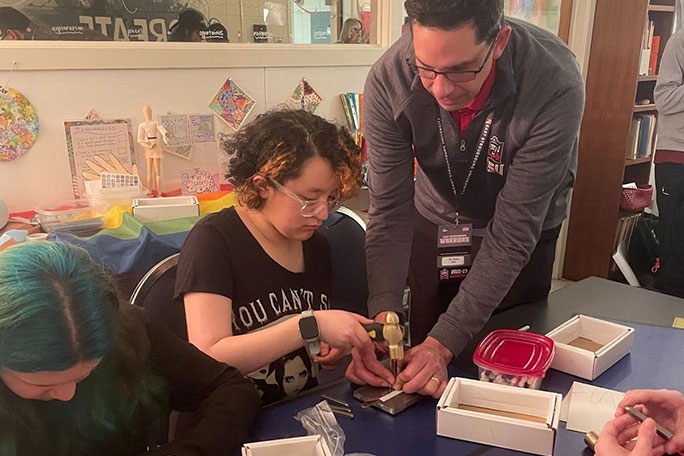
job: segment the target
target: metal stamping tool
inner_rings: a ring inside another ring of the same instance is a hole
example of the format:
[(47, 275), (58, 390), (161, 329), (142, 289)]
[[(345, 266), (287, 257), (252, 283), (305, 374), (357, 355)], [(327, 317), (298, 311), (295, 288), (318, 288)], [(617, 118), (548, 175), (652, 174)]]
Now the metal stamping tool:
[(321, 397), (331, 403), (333, 403), (348, 409), (350, 409), (349, 404), (343, 400), (334, 397), (326, 394), (321, 394)]
[(590, 431), (585, 435), (584, 440), (586, 446), (592, 450), (594, 450), (594, 449), (599, 437), (598, 436), (594, 431)]
[[(647, 416), (637, 409), (633, 407), (625, 407), (625, 412), (637, 420), (641, 423), (649, 417)], [(668, 441), (673, 438), (673, 433), (659, 424), (656, 423), (656, 432), (659, 436)]]
[(334, 414), (339, 415), (352, 419), (354, 418), (354, 414), (350, 410), (330, 405), (330, 409)]

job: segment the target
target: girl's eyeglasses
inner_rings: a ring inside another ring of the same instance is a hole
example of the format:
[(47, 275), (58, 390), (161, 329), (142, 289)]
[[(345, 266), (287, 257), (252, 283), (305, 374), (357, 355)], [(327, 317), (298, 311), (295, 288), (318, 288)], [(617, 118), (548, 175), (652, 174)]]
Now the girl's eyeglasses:
[(317, 200), (304, 200), (284, 187), (283, 185), (272, 179), (270, 179), (271, 182), (276, 189), (293, 199), (301, 204), (300, 213), (303, 217), (313, 217), (320, 213), (324, 208), (329, 213), (335, 212), (341, 205), (341, 200), (339, 195), (329, 197), (327, 201)]

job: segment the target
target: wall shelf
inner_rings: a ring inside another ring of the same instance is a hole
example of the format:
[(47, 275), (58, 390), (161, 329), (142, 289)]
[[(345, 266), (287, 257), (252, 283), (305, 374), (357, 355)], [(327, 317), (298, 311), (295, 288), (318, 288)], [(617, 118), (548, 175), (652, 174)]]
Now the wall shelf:
[(650, 163), (652, 158), (652, 156), (650, 155), (646, 157), (641, 157), (634, 159), (626, 159), (625, 162), (625, 166), (637, 165), (639, 164)]
[(675, 7), (670, 5), (649, 5), (648, 10), (648, 11), (659, 12), (673, 12), (675, 11)]
[(656, 111), (657, 109), (655, 104), (649, 104), (645, 105), (635, 105), (633, 109), (633, 112), (637, 113), (642, 112), (647, 112)]

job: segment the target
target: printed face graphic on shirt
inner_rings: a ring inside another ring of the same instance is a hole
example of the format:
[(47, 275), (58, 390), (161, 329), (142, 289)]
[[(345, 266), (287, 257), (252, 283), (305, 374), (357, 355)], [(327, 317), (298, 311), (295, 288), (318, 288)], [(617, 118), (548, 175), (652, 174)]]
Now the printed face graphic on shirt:
[(308, 369), (300, 356), (296, 356), (295, 358), (287, 360), (284, 365), (284, 374), (282, 384), (283, 389), (286, 395), (295, 395), (301, 391), (306, 385), (309, 378), (309, 373)]
[(275, 379), (275, 372), (273, 369), (273, 364), (271, 363), (251, 373), (247, 374), (248, 377), (254, 380), (260, 380), (268, 384), (272, 385), (276, 385), (277, 383)]

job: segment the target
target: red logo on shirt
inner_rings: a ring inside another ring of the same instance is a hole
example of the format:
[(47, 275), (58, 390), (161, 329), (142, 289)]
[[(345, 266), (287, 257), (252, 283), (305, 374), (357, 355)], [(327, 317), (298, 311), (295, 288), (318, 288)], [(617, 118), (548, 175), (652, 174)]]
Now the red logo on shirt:
[(491, 137), (488, 149), (487, 168), (487, 173), (496, 173), (502, 176), (504, 175), (504, 165), (502, 162), (502, 158), (504, 145), (503, 141), (502, 143), (496, 135)]

